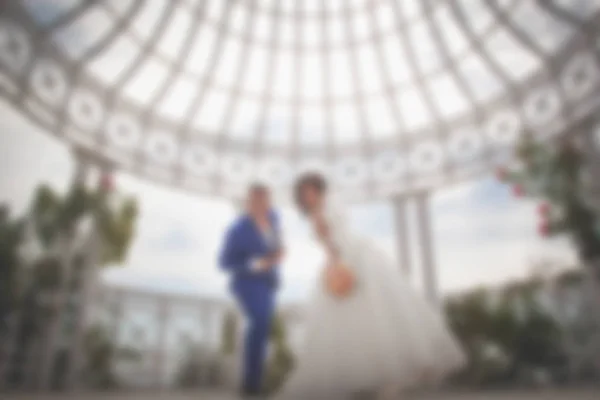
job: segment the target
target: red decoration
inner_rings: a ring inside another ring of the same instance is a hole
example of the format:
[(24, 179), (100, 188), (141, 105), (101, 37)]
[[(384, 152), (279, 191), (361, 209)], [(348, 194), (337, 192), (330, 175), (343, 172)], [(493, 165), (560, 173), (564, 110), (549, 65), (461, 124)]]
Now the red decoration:
[(518, 185), (514, 185), (512, 189), (513, 195), (517, 197), (522, 197), (525, 195), (525, 191), (523, 187), (522, 186), (517, 184)]
[(508, 173), (507, 169), (503, 167), (500, 167), (496, 169), (496, 178), (500, 181), (506, 181), (508, 177)]
[(114, 188), (114, 180), (112, 174), (106, 173), (101, 175), (99, 185), (101, 190), (107, 192), (111, 192)]
[(549, 215), (550, 211), (551, 208), (549, 204), (544, 202), (538, 205), (538, 209), (537, 210), (539, 215), (543, 217), (547, 217)]
[(550, 233), (550, 225), (548, 221), (546, 220), (544, 220), (539, 224), (538, 229), (538, 233), (543, 237), (548, 237)]

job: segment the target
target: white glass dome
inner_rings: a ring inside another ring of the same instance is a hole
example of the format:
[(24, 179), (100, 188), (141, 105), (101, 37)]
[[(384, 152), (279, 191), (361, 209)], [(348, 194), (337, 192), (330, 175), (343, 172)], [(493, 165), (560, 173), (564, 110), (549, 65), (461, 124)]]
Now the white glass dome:
[(88, 149), (101, 159), (143, 177), (206, 194), (237, 198), (251, 180), (264, 180), (284, 194), (296, 175), (306, 169), (318, 169), (328, 174), (338, 189), (357, 199), (386, 197), (435, 187), (482, 174), (509, 157), (511, 147), (525, 131), (548, 139), (589, 118), (599, 109), (600, 41), (600, 0), (539, 1), (529, 0), (205, 0), (6, 0), (0, 6), (0, 93), (13, 105), (50, 132), (69, 143)]

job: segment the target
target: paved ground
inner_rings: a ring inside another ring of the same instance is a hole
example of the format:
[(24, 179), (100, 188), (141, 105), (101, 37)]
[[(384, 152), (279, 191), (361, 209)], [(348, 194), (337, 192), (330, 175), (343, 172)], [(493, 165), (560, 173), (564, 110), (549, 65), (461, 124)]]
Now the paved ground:
[[(600, 400), (600, 389), (583, 389), (581, 390), (548, 390), (536, 392), (524, 392), (510, 391), (500, 392), (451, 394), (443, 393), (435, 393), (405, 396), (402, 400)], [(112, 394), (89, 394), (75, 393), (68, 395), (0, 395), (3, 400), (236, 400), (238, 397), (225, 394), (196, 392), (183, 394), (165, 393)]]

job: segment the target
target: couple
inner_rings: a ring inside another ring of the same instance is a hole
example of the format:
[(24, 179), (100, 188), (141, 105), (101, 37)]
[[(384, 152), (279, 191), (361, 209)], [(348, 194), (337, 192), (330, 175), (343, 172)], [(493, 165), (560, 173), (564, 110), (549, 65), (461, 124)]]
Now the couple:
[[(417, 294), (390, 260), (367, 239), (353, 232), (340, 206), (327, 193), (327, 183), (321, 175), (310, 173), (299, 178), (295, 185), (295, 198), (298, 208), (309, 220), (328, 257), (322, 272), (330, 270), (341, 261), (351, 272), (356, 286), (347, 297), (336, 296), (324, 285), (316, 285), (308, 311), (302, 348), (297, 357), (296, 367), (278, 397), (285, 399), (299, 399), (352, 398), (358, 394), (373, 393), (385, 398), (393, 398), (400, 389), (437, 380), (464, 364), (463, 354), (444, 323), (442, 315)], [(248, 193), (246, 214), (236, 221), (227, 233), (220, 258), (220, 265), (232, 275), (231, 289), (248, 322), (245, 340), (242, 392), (245, 396), (259, 395), (260, 391), (270, 324), (275, 308), (275, 294), (279, 284), (278, 269), (284, 255), (278, 217), (271, 207), (268, 188), (253, 184)]]

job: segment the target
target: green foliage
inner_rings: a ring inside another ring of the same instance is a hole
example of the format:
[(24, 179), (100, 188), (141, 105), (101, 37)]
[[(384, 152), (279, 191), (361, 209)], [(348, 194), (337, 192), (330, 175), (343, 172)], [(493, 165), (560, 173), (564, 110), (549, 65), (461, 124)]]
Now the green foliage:
[(98, 211), (98, 221), (100, 230), (103, 238), (104, 250), (102, 258), (103, 265), (117, 263), (122, 261), (126, 258), (128, 250), (133, 240), (135, 232), (135, 224), (138, 214), (137, 202), (131, 199), (127, 199), (113, 210), (107, 207), (101, 206)]
[[(272, 323), (269, 337), (269, 341), (272, 351), (267, 363), (264, 381), (264, 386), (267, 392), (272, 393), (276, 392), (284, 382), (289, 373), (293, 370), (295, 361), (293, 353), (288, 343), (287, 331), (285, 326), (285, 322), (282, 316), (278, 314), (274, 318)], [(223, 328), (223, 333), (221, 345), (221, 353), (225, 355), (230, 355), (236, 352), (237, 332), (237, 320), (234, 313), (229, 313), (225, 316)]]
[(33, 277), (33, 281), (35, 281), (38, 288), (42, 290), (46, 290), (50, 292), (58, 289), (61, 282), (61, 276), (63, 273), (61, 265), (58, 259), (54, 257), (43, 257), (35, 262), (35, 263), (32, 267)]
[(84, 344), (84, 351), (86, 355), (87, 364), (84, 373), (86, 384), (90, 388), (102, 390), (112, 389), (118, 387), (119, 383), (114, 370), (115, 362), (122, 361), (136, 362), (140, 360), (141, 356), (139, 352), (131, 348), (125, 347), (118, 347), (114, 342), (114, 338), (109, 334), (108, 330), (100, 326), (95, 326), (86, 333)]
[(285, 380), (294, 367), (295, 359), (290, 347), (288, 343), (287, 332), (284, 319), (281, 315), (276, 315), (271, 326), (270, 338), (273, 348), (273, 352), (268, 362), (265, 379), (265, 387), (268, 393), (275, 393), (283, 384)]
[[(61, 254), (56, 253), (56, 242), (63, 237), (69, 238), (76, 233), (75, 229), (82, 218), (89, 216), (97, 223), (100, 231), (102, 254), (101, 265), (105, 265), (117, 263), (125, 258), (133, 238), (137, 212), (136, 203), (132, 200), (114, 202), (111, 194), (101, 190), (91, 190), (81, 186), (74, 185), (63, 195), (59, 194), (46, 185), (41, 185), (35, 191), (25, 216), (12, 216), (6, 207), (0, 207), (0, 341), (5, 325), (6, 317), (16, 310), (20, 311), (16, 349), (16, 354), (25, 354), (35, 341), (35, 337), (43, 331), (45, 322), (53, 315), (53, 307), (45, 300), (59, 288), (62, 278)], [(92, 332), (87, 345), (91, 359), (91, 366), (95, 372), (90, 375), (92, 384), (100, 387), (113, 385), (110, 369), (106, 363), (113, 358), (116, 350), (111, 347), (110, 341), (99, 332)], [(25, 262), (20, 255), (21, 248), (24, 243), (26, 220), (28, 226), (32, 223), (42, 251), (37, 259)], [(81, 254), (77, 254), (73, 262), (72, 269), (81, 265)], [(120, 358), (124, 355), (120, 350)]]
[[(130, 198), (112, 205), (108, 195), (100, 190), (91, 190), (75, 185), (62, 197), (47, 185), (41, 185), (35, 191), (26, 216), (13, 217), (6, 206), (0, 206), (0, 321), (2, 321), (17, 300), (17, 293), (23, 290), (24, 272), (20, 267), (19, 250), (24, 238), (24, 229), (26, 217), (32, 219), (41, 244), (46, 251), (50, 250), (60, 235), (70, 235), (80, 219), (86, 215), (94, 217), (99, 226), (103, 250), (101, 264), (105, 265), (118, 263), (124, 260), (131, 245), (135, 232), (135, 225), (138, 213), (136, 202)], [(45, 288), (56, 287), (60, 276), (60, 268), (54, 254), (49, 252), (31, 267), (34, 274), (33, 280), (39, 279)]]
[(11, 215), (7, 207), (0, 207), (0, 333), (3, 331), (5, 318), (14, 306), (14, 302), (16, 298), (16, 294), (19, 289), (19, 271), (18, 248), (23, 232), (23, 226), (21, 222), (14, 219)]
[(542, 370), (552, 374), (558, 372), (565, 359), (563, 351), (563, 334), (559, 324), (536, 300), (536, 294), (540, 288), (539, 282), (534, 280), (507, 285), (500, 290), (492, 291), (480, 289), (449, 300), (446, 305), (446, 311), (452, 328), (461, 342), (470, 360), (469, 365), (458, 378), (463, 383), (483, 386), (515, 383), (518, 378), (532, 371)]
[(195, 388), (200, 387), (202, 383), (201, 371), (202, 365), (202, 361), (189, 352), (186, 352), (185, 358), (178, 372), (176, 379), (176, 387), (184, 389), (191, 388)]
[(71, 232), (79, 220), (86, 215), (90, 215), (94, 217), (100, 231), (103, 243), (102, 265), (113, 264), (123, 261), (132, 242), (135, 232), (135, 223), (138, 215), (137, 202), (132, 199), (127, 199), (116, 204), (111, 204), (110, 195), (100, 190), (89, 190), (82, 186), (75, 185), (62, 197), (47, 186), (43, 185), (38, 188), (34, 197), (32, 208), (37, 230), (45, 245), (50, 246), (59, 234)]
[[(119, 202), (111, 202), (110, 196), (100, 190), (91, 190), (75, 185), (63, 197), (46, 185), (40, 185), (35, 192), (29, 210), (29, 215), (16, 218), (11, 216), (6, 208), (0, 208), (0, 258), (3, 276), (2, 283), (12, 287), (15, 274), (14, 270), (18, 262), (18, 250), (23, 238), (23, 229), (25, 218), (33, 218), (36, 231), (43, 247), (47, 250), (51, 248), (59, 236), (72, 234), (76, 225), (84, 216), (89, 215), (93, 217), (98, 225), (102, 241), (103, 252), (101, 261), (102, 265), (115, 264), (123, 261), (127, 255), (135, 234), (135, 225), (138, 214), (137, 204), (135, 200), (129, 198)], [(46, 259), (40, 263), (49, 263)]]
[(206, 348), (193, 343), (187, 343), (183, 348), (183, 360), (178, 370), (176, 377), (176, 387), (186, 389), (203, 387), (204, 386), (214, 386), (219, 383), (220, 375), (220, 369), (216, 357)]
[(579, 250), (580, 258), (584, 261), (592, 261), (600, 257), (600, 215), (590, 204), (590, 195), (584, 177), (586, 165), (586, 159), (584, 153), (568, 138), (557, 144), (545, 142), (541, 143), (534, 141), (530, 135), (526, 135), (518, 149), (517, 154), (519, 161), (519, 167), (503, 174), (509, 182), (515, 185), (528, 196), (544, 200), (546, 207), (542, 207), (543, 220), (540, 228), (541, 234), (548, 235), (567, 234), (572, 238)]

